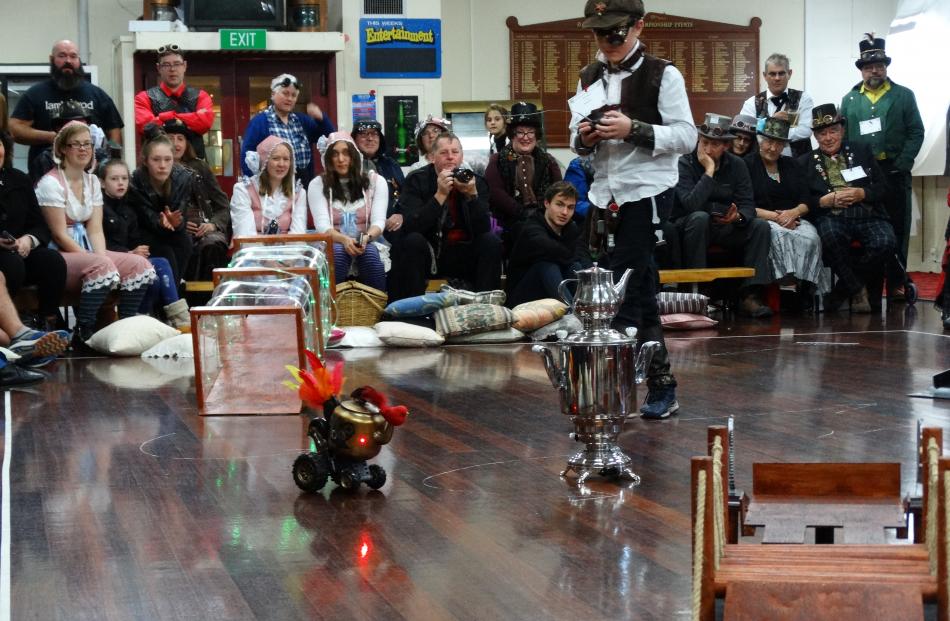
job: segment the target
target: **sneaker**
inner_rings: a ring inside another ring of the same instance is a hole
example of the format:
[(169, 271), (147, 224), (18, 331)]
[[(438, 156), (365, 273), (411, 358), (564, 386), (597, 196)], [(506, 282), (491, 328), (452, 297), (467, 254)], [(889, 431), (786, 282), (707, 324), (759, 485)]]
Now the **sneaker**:
[(656, 386), (649, 390), (643, 405), (640, 409), (641, 417), (645, 419), (652, 419), (656, 420), (665, 419), (676, 413), (679, 407), (675, 394), (675, 387), (671, 386)]
[(866, 288), (862, 288), (859, 292), (851, 297), (851, 312), (858, 314), (869, 314), (872, 310), (869, 302), (867, 290)]
[(766, 318), (771, 317), (773, 313), (770, 307), (764, 305), (756, 295), (752, 294), (746, 296), (741, 300), (739, 308), (740, 313), (748, 317), (757, 318)]
[(47, 332), (36, 330), (31, 330), (10, 343), (9, 349), (22, 357), (17, 362), (27, 366), (35, 366), (37, 361), (44, 359), (49, 359), (41, 364), (46, 364), (66, 350), (70, 342), (70, 333), (62, 330)]
[(21, 367), (16, 364), (7, 364), (0, 369), (0, 389), (4, 389), (19, 386), (33, 384), (44, 380), (46, 376), (41, 372)]

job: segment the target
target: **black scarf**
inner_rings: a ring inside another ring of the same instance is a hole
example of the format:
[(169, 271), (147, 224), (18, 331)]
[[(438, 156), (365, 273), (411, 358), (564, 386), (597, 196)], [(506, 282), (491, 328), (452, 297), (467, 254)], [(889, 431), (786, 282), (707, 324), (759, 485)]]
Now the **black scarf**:
[[(550, 172), (549, 160), (551, 156), (538, 146), (530, 153), (534, 160), (534, 176), (532, 187), (538, 200), (542, 200), (546, 190), (553, 182)], [(519, 154), (515, 152), (513, 146), (509, 144), (499, 153), (498, 162), (500, 172), (505, 184), (505, 191), (521, 203), (520, 193), (516, 194), (515, 182), (516, 174), (516, 167), (518, 162)]]

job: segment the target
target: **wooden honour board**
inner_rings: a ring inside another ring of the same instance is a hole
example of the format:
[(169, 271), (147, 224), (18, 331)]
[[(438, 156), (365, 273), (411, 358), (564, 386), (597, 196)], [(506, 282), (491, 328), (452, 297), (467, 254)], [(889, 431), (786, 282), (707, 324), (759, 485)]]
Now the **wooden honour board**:
[[(715, 112), (731, 116), (737, 114), (745, 100), (759, 92), (759, 30), (762, 22), (759, 17), (752, 18), (748, 26), (742, 26), (649, 12), (644, 19), (645, 25), (640, 38), (649, 53), (672, 61), (684, 76), (694, 121), (700, 125), (706, 112)], [(507, 17), (510, 46), (510, 90), (512, 100), (539, 99), (545, 111), (546, 142), (549, 147), (568, 147), (570, 116), (566, 102), (576, 91), (579, 70), (594, 59), (598, 49), (591, 30), (581, 29), (582, 18), (520, 26), (516, 17)]]

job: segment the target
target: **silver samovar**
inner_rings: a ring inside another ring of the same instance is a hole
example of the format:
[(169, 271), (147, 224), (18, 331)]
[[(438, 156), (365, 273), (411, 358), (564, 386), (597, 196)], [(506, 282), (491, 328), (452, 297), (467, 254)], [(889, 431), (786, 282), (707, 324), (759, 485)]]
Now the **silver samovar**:
[[(625, 478), (639, 483), (640, 479), (630, 468), (631, 459), (615, 444), (628, 415), (636, 411), (638, 406), (636, 385), (643, 382), (654, 353), (660, 345), (655, 341), (644, 343), (637, 354), (636, 328), (628, 328), (625, 335), (609, 327), (623, 300), (627, 282), (633, 270), (628, 269), (617, 283), (613, 284), (613, 272), (599, 267), (595, 263), (592, 268), (576, 271), (577, 278), (561, 281), (558, 292), (582, 323), (584, 330), (569, 336), (560, 332), (558, 342), (551, 345), (535, 345), (533, 351), (542, 355), (547, 373), (554, 387), (559, 391), (562, 412), (570, 417), (574, 427), (573, 438), (586, 446), (570, 458), (561, 476), (572, 470), (579, 475), (578, 483), (582, 484), (592, 472), (611, 478)], [(576, 282), (576, 292), (571, 302), (565, 287), (572, 282)]]

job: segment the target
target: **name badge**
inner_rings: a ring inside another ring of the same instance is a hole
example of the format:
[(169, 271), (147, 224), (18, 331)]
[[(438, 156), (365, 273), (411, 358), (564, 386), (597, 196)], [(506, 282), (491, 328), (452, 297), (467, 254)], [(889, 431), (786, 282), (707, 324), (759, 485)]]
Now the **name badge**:
[(859, 122), (860, 135), (865, 135), (873, 133), (880, 132), (882, 129), (881, 119), (879, 117)]
[(846, 169), (842, 169), (841, 172), (842, 176), (846, 182), (851, 182), (868, 177), (865, 171), (862, 166), (857, 166), (852, 168)]

